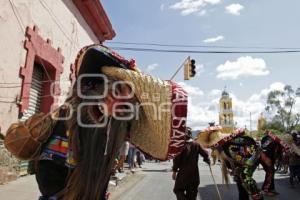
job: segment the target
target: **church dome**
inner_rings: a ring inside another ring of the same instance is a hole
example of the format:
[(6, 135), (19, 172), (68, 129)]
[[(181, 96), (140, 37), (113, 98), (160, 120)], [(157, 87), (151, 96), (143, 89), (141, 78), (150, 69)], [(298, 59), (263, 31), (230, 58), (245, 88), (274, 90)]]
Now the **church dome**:
[(222, 96), (229, 96), (229, 93), (228, 92), (224, 90), (222, 93)]

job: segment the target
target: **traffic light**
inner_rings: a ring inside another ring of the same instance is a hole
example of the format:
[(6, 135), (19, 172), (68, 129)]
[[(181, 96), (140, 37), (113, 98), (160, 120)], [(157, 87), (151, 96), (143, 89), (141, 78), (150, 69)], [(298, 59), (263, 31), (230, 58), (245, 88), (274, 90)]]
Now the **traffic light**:
[(194, 77), (196, 75), (196, 71), (195, 60), (193, 59), (191, 60), (190, 61), (190, 77)]
[(195, 63), (196, 63), (194, 59), (190, 59), (190, 57), (188, 57), (185, 62), (184, 65), (184, 80), (188, 80), (196, 75), (196, 67)]

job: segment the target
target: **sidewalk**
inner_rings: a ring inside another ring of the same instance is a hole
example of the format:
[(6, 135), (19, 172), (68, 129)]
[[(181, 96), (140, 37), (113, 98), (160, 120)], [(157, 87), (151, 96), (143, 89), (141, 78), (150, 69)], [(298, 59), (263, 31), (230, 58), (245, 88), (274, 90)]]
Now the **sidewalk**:
[(0, 199), (3, 200), (33, 200), (38, 199), (39, 193), (38, 187), (35, 178), (36, 177), (31, 175), (29, 176), (21, 177), (14, 181), (7, 183), (3, 185), (0, 185)]
[[(9, 182), (5, 184), (0, 184), (0, 200), (33, 200), (37, 199), (40, 195), (36, 181), (34, 175), (30, 175), (22, 177), (21, 177), (14, 181)], [(130, 177), (131, 173), (127, 167), (123, 173), (117, 173), (113, 178), (112, 176), (109, 185), (109, 190), (115, 190), (115, 189), (121, 180), (122, 182), (125, 177)]]
[(109, 188), (114, 187), (112, 186), (117, 186), (119, 182), (133, 174), (135, 174), (137, 172), (143, 170), (140, 168), (135, 168), (132, 170), (130, 170), (128, 164), (126, 163), (124, 163), (124, 171), (120, 173), (118, 171), (115, 175), (111, 176), (111, 178), (109, 184)]

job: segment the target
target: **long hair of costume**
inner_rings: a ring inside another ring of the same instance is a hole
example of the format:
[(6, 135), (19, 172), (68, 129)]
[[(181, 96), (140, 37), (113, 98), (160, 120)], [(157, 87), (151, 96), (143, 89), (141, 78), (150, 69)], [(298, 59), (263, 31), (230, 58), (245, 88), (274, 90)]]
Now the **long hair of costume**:
[[(100, 199), (104, 196), (114, 162), (114, 159), (125, 137), (127, 131), (126, 129), (128, 122), (126, 121), (119, 121), (111, 117), (105, 127), (82, 127), (78, 124), (77, 119), (79, 116), (85, 124), (91, 124), (95, 123), (91, 119), (88, 107), (83, 107), (80, 112), (74, 111), (72, 117), (68, 122), (70, 151), (73, 155), (76, 166), (68, 178), (65, 189), (57, 195), (64, 200), (91, 199)], [(78, 99), (72, 104), (75, 109), (80, 102), (81, 103), (86, 100), (79, 99), (76, 95), (76, 91), (73, 91), (73, 96), (69, 99)]]

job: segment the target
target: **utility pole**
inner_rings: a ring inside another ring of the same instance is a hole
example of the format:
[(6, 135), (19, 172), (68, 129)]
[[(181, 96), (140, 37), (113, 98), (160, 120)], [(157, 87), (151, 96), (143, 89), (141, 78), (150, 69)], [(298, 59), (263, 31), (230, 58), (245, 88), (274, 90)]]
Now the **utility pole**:
[(250, 111), (250, 128), (249, 126), (250, 133), (251, 137), (252, 136), (252, 132), (251, 134), (252, 130), (252, 113)]

